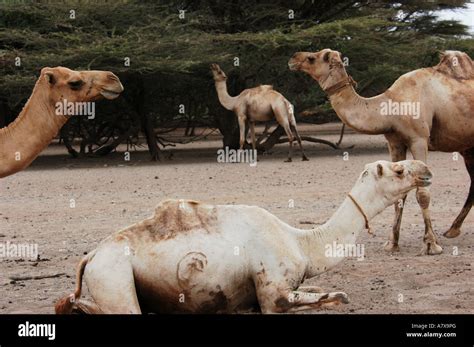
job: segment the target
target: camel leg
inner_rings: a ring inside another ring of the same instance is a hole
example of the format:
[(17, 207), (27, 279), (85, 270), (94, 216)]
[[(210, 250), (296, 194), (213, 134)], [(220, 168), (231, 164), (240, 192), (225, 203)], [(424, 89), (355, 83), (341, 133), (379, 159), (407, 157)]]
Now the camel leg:
[(304, 152), (301, 139), (296, 127), (296, 124), (293, 124), (289, 127), (291, 127), (291, 129), (294, 133), (296, 138), (302, 155), (302, 159), (303, 161), (307, 161), (309, 160), (306, 156)]
[(271, 124), (267, 122), (265, 125), (264, 131), (263, 131), (262, 135), (267, 135), (269, 134), (269, 130), (271, 126)]
[(132, 265), (129, 259), (130, 255), (126, 255), (125, 246), (121, 244), (116, 247), (111, 247), (104, 249), (98, 251), (92, 260), (88, 263), (84, 273), (84, 278), (87, 284), (89, 291), (95, 302), (102, 312), (106, 314), (140, 314), (141, 312), (136, 292), (135, 283)]
[(318, 293), (308, 292), (297, 290), (290, 293), (289, 301), (293, 302), (294, 306), (290, 308), (287, 312), (296, 312), (320, 308), (324, 308), (341, 304), (342, 303), (346, 304), (349, 303), (348, 297), (346, 293), (342, 292)]
[[(425, 226), (425, 232), (423, 240), (424, 245), (419, 255), (433, 255), (442, 253), (442, 247), (438, 243), (437, 238), (433, 231), (432, 226), (429, 208), (430, 200), (430, 193), (428, 187), (418, 187), (416, 193), (417, 201), (421, 209)], [(414, 159), (424, 161), (422, 162), (427, 163), (427, 141), (423, 140), (414, 143), (410, 149), (413, 155)]]
[[(395, 215), (394, 222), (392, 228), (392, 232), (388, 241), (384, 244), (384, 249), (389, 252), (399, 252), (399, 237), (401, 225), (403, 210), (407, 196), (405, 195), (403, 198), (401, 206), (397, 201), (394, 205), (395, 211)], [(392, 162), (396, 162), (399, 161), (406, 159), (407, 146), (402, 143), (397, 141), (389, 141), (388, 143)]]
[[(340, 292), (324, 292), (321, 288), (314, 286), (303, 286), (294, 290), (288, 287), (288, 282), (289, 278), (285, 277), (281, 274), (272, 274), (267, 271), (264, 281), (260, 278), (255, 282), (257, 299), (262, 313), (284, 313), (319, 308), (325, 306), (330, 306), (335, 304), (348, 303), (347, 294)], [(270, 278), (274, 280), (267, 286), (265, 281)]]
[(245, 140), (245, 130), (246, 120), (246, 116), (244, 115), (239, 114), (238, 116), (238, 120), (240, 135), (240, 149), (242, 150), (244, 146)]
[(282, 291), (280, 295), (276, 298), (274, 297), (270, 297), (266, 300), (259, 300), (260, 308), (261, 306), (262, 313), (287, 313), (313, 309), (335, 305), (342, 303), (349, 303), (348, 298), (346, 293), (342, 292), (318, 293), (297, 290), (293, 291)]
[(252, 121), (249, 122), (250, 130), (251, 134), (252, 148), (255, 152), (256, 149), (256, 145), (255, 130), (255, 123)]
[(448, 238), (453, 238), (459, 236), (461, 227), (464, 221), (471, 209), (472, 205), (474, 201), (474, 186), (473, 182), (474, 174), (474, 148), (472, 148), (462, 153), (465, 163), (466, 168), (470, 176), (471, 181), (468, 196), (462, 209), (458, 216), (457, 216), (449, 230), (444, 233), (444, 236)]
[(288, 124), (287, 123), (284, 127), (285, 132), (288, 138), (289, 144), (289, 149), (287, 161), (286, 159), (285, 162), (292, 162), (292, 150), (294, 138), (290, 128)]
[(289, 117), (291, 116), (287, 113), (289, 112), (287, 108), (286, 109), (286, 105), (282, 104), (277, 106), (272, 105), (272, 108), (275, 118), (280, 126), (283, 128), (288, 138), (289, 144), (289, 151), (287, 160), (284, 161), (287, 162), (291, 162), (292, 160), (292, 147), (294, 139), (290, 126), (290, 122)]
[(73, 313), (80, 314), (102, 314), (104, 313), (101, 309), (96, 303), (89, 300), (82, 299), (79, 299), (75, 302), (74, 306)]

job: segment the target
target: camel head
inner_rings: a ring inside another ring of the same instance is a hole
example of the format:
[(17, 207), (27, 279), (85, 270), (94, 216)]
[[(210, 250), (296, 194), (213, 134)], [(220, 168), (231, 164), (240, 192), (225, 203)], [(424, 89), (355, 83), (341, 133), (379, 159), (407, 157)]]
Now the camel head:
[(368, 205), (373, 204), (375, 213), (374, 215), (403, 198), (409, 191), (417, 187), (425, 187), (431, 184), (432, 174), (425, 163), (418, 160), (408, 160), (396, 162), (392, 162), (381, 160), (366, 165), (350, 194), (357, 198), (362, 205)]
[(213, 75), (214, 80), (217, 82), (226, 81), (227, 79), (227, 78), (226, 74), (222, 70), (218, 64), (213, 63), (213, 64), (210, 65), (210, 68)]
[(111, 72), (105, 71), (76, 71), (63, 67), (46, 67), (41, 70), (39, 82), (48, 93), (50, 101), (54, 103), (64, 100), (71, 102), (83, 102), (94, 101), (105, 98), (108, 99), (116, 99), (124, 89), (118, 77)]
[(341, 53), (330, 49), (324, 49), (317, 52), (298, 52), (294, 54), (288, 63), (290, 70), (295, 71), (302, 71), (308, 74), (320, 84), (323, 89), (333, 86), (342, 80), (348, 77), (344, 67)]

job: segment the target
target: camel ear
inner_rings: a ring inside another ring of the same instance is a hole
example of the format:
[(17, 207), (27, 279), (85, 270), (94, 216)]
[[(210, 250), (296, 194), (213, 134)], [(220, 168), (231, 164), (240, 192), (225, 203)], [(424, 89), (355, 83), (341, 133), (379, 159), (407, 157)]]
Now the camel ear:
[(384, 176), (383, 175), (383, 166), (381, 164), (377, 164), (377, 173), (378, 177)]
[(49, 71), (45, 71), (47, 72), (44, 72), (44, 77), (46, 80), (50, 85), (54, 85), (56, 81), (54, 76), (53, 72)]
[(341, 53), (337, 52), (333, 54), (331, 54), (330, 59), (330, 64), (334, 66), (343, 66), (342, 56)]
[(329, 62), (330, 52), (325, 52), (323, 56), (323, 61), (325, 62)]

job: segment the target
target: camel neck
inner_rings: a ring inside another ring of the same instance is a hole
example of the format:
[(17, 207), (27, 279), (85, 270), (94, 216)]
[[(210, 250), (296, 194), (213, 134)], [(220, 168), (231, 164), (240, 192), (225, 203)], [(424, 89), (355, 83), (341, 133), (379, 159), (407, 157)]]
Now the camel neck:
[(222, 106), (228, 110), (232, 111), (234, 108), (236, 101), (237, 97), (233, 97), (228, 94), (227, 85), (226, 81), (218, 81), (214, 83), (216, 84), (215, 85), (218, 96), (218, 98)]
[(17, 119), (6, 127), (0, 130), (0, 177), (5, 177), (21, 170), (28, 166), (49, 143), (57, 134), (59, 130), (68, 119), (64, 116), (56, 114), (54, 107), (51, 103), (45, 90), (45, 86), (38, 81), (35, 86), (31, 95)]
[[(366, 215), (369, 221), (385, 208), (381, 199), (372, 199), (369, 194), (362, 190), (355, 187), (350, 193), (357, 202), (364, 213), (356, 205), (349, 197), (345, 197), (343, 202), (337, 210), (326, 223), (314, 229), (305, 231), (300, 238), (300, 246), (307, 259), (307, 270), (306, 277), (310, 278), (330, 269), (349, 256), (360, 258), (363, 257), (364, 245), (356, 242), (360, 233), (366, 230), (366, 221), (364, 214)], [(341, 250), (346, 253), (341, 254)]]
[(392, 128), (391, 117), (383, 115), (381, 111), (383, 103), (388, 103), (389, 101), (385, 94), (381, 94), (375, 97), (367, 98), (358, 95), (352, 86), (348, 86), (329, 96), (329, 98), (332, 106), (341, 120), (356, 131), (367, 134), (384, 134), (390, 132)]

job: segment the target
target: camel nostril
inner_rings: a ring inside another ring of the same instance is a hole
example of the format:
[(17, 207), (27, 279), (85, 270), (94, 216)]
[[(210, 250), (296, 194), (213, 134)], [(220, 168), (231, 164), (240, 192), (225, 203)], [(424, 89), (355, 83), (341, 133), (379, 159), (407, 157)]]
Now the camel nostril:
[(116, 82), (119, 82), (119, 78), (114, 74), (112, 73), (108, 73), (107, 76), (108, 79)]

